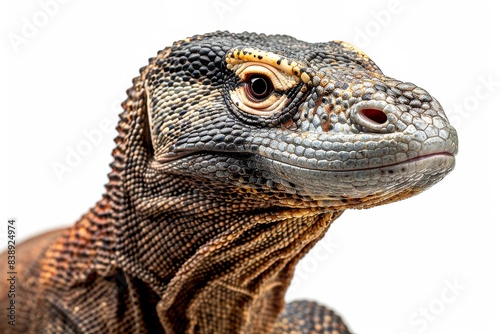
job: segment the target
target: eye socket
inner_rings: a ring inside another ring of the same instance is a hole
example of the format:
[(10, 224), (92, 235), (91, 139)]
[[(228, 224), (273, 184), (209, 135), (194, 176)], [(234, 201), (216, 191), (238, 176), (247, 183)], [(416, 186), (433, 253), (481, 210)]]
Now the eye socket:
[(271, 81), (267, 76), (260, 74), (253, 74), (246, 80), (245, 87), (245, 91), (248, 97), (257, 101), (262, 101), (269, 97), (274, 91), (274, 87)]
[(234, 89), (230, 91), (231, 100), (237, 108), (245, 113), (262, 116), (270, 116), (284, 107), (288, 100), (287, 96), (283, 92), (290, 89), (296, 85), (300, 79), (289, 75), (270, 65), (253, 62), (248, 62), (232, 68), (235, 73), (241, 80), (241, 84)]

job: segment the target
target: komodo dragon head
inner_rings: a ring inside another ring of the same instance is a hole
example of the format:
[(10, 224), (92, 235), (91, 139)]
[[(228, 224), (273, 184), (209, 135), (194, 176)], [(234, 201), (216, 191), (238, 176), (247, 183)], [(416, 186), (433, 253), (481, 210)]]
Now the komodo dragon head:
[(202, 185), (206, 195), (219, 197), (245, 194), (248, 200), (263, 206), (306, 207), (363, 208), (408, 197), (432, 186), (452, 170), (457, 149), (457, 134), (449, 124), (439, 103), (426, 91), (412, 84), (385, 76), (367, 55), (344, 42), (306, 43), (287, 36), (270, 35), (216, 33), (187, 39), (159, 53), (142, 72), (127, 106), (128, 110), (139, 109), (145, 139), (141, 146), (148, 151), (148, 167), (151, 174), (180, 175)]
[(283, 306), (283, 296), (297, 262), (324, 234), (332, 221), (346, 208), (366, 208), (403, 199), (421, 192), (435, 184), (453, 169), (458, 144), (456, 131), (449, 123), (438, 101), (422, 88), (384, 75), (367, 55), (345, 42), (307, 43), (288, 36), (217, 32), (182, 40), (160, 52), (141, 71), (124, 104), (108, 188), (114, 211), (117, 262), (125, 271), (147, 283), (160, 298), (157, 310), (163, 326), (177, 332), (202, 331), (263, 333), (270, 330)]

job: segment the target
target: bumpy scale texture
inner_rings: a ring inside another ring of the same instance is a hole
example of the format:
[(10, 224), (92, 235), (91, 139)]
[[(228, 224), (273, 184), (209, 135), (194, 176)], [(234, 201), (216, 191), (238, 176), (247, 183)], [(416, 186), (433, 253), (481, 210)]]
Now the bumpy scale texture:
[[(439, 103), (423, 88), (385, 76), (368, 56), (345, 42), (306, 43), (288, 36), (217, 32), (185, 39), (159, 52), (133, 81), (121, 115), (106, 193), (74, 226), (34, 238), (18, 246), (18, 298), (16, 327), (9, 326), (2, 315), (0, 332), (41, 333), (349, 333), (346, 326), (334, 312), (313, 302), (295, 302), (285, 306), (284, 296), (298, 261), (322, 238), (333, 221), (349, 208), (366, 208), (410, 197), (434, 185), (453, 169), (458, 144), (456, 131), (451, 127)], [(6, 272), (6, 253), (0, 256), (0, 272)], [(0, 298), (6, 298), (7, 282), (2, 281)], [(0, 299), (0, 310), (6, 311), (8, 299)]]

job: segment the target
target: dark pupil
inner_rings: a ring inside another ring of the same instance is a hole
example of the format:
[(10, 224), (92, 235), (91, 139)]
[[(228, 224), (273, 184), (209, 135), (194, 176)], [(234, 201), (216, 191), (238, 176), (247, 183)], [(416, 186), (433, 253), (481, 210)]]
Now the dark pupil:
[(249, 83), (249, 92), (251, 96), (257, 99), (261, 99), (265, 98), (271, 93), (272, 89), (272, 85), (270, 81), (267, 77), (259, 76), (254, 76), (250, 78)]

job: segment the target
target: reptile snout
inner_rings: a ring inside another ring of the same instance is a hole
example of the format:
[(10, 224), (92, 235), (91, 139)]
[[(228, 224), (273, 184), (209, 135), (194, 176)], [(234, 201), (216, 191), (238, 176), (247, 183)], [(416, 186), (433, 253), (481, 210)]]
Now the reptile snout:
[(355, 103), (347, 110), (346, 114), (352, 125), (353, 132), (369, 135), (384, 135), (397, 141), (406, 149), (408, 159), (418, 156), (436, 153), (448, 153), (456, 156), (458, 149), (458, 137), (456, 131), (447, 119), (439, 102), (422, 89), (410, 84), (405, 83), (403, 87), (411, 87), (406, 91), (399, 92), (397, 87), (382, 94), (376, 93), (371, 95), (380, 99), (363, 100)]

